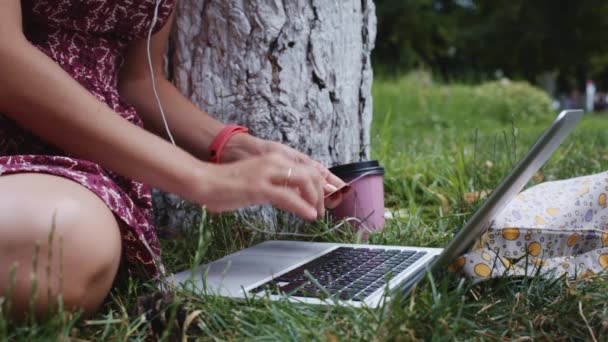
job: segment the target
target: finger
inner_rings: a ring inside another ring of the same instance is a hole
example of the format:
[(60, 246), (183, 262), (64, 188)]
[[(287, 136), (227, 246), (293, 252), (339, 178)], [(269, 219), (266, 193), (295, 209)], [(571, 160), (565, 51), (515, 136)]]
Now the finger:
[(333, 185), (329, 183), (325, 183), (324, 188), (323, 187), (324, 191), (326, 197), (328, 194), (336, 192), (339, 189)]
[(290, 187), (298, 189), (301, 195), (308, 203), (316, 208), (319, 214), (323, 213), (324, 207), (320, 203), (320, 197), (322, 194), (321, 186), (318, 180), (318, 176), (314, 170), (307, 169), (300, 165), (296, 171), (294, 171), (292, 177), (287, 185)]
[(315, 182), (315, 186), (317, 190), (317, 205), (320, 215), (324, 214), (325, 209), (325, 205), (324, 196), (325, 192), (324, 190), (326, 182), (320, 170), (315, 167), (310, 167), (310, 172), (312, 173), (313, 181)]
[(317, 208), (320, 214), (324, 213), (325, 207), (325, 196), (345, 184), (343, 181), (334, 175), (325, 167), (320, 163), (312, 159), (307, 155), (295, 150), (290, 150), (296, 161), (303, 165), (310, 167), (317, 172), (322, 189), (319, 194), (321, 194), (317, 200)]
[(325, 176), (325, 180), (330, 184), (338, 188), (342, 187), (347, 184), (341, 179), (332, 173), (328, 170), (327, 171), (327, 175)]
[[(320, 163), (316, 161), (312, 160), (313, 164), (319, 171), (320, 172), (327, 183), (334, 187), (339, 188), (345, 185), (345, 183), (343, 180), (336, 176), (324, 166)], [(330, 192), (332, 191), (326, 191), (326, 194)]]
[[(312, 159), (307, 155), (295, 150), (293, 152), (296, 157), (298, 162), (309, 165), (313, 167), (318, 170), (321, 174), (326, 183), (334, 187), (339, 188), (345, 185), (344, 181), (330, 172), (328, 168), (327, 168), (319, 162)], [(325, 194), (327, 194), (331, 192), (330, 188), (324, 188)]]
[(317, 194), (318, 194), (317, 201), (317, 208), (319, 216), (323, 216), (325, 213), (325, 204), (324, 195), (323, 197), (324, 192), (322, 187), (321, 185), (318, 189)]
[(338, 192), (326, 198), (325, 199), (325, 207), (330, 209), (334, 209), (343, 201), (344, 197), (341, 192)]
[(314, 221), (318, 216), (317, 210), (294, 191), (293, 189), (284, 187), (279, 187), (271, 185), (267, 192), (270, 201), (273, 206), (300, 216), (310, 221)]
[(353, 190), (352, 186), (347, 186), (345, 187), (338, 193), (342, 194), (343, 198), (347, 198), (351, 196), (353, 192)]
[(269, 159), (265, 160), (268, 163), (264, 170), (264, 172), (262, 176), (267, 178), (272, 183), (276, 185), (281, 185), (286, 186), (290, 184), (294, 184), (295, 180), (298, 176), (298, 170), (301, 166), (293, 163), (283, 156), (279, 154), (273, 154)]

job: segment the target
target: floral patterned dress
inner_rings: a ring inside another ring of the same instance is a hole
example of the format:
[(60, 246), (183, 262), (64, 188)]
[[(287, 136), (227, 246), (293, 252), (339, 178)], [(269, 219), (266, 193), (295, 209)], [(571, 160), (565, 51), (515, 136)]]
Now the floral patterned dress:
[[(131, 123), (143, 127), (142, 121), (134, 108), (122, 99), (117, 90), (118, 73), (123, 63), (130, 41), (145, 38), (151, 27), (156, 0), (22, 0), (23, 23), (24, 33), (31, 43), (51, 58), (93, 95)], [(136, 181), (125, 178), (90, 161), (79, 159), (39, 139), (0, 114), (0, 175), (37, 172), (63, 177), (80, 184), (99, 196), (120, 221), (125, 263), (130, 272), (146, 277), (154, 276), (164, 272), (159, 256), (159, 246), (152, 222), (151, 188)], [(157, 23), (153, 30), (158, 31), (167, 22), (174, 7), (174, 0), (162, 0)]]

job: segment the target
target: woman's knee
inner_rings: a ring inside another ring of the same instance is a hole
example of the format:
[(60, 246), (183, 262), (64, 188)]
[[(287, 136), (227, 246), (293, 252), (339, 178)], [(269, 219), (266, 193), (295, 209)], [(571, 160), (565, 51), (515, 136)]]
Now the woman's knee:
[(101, 303), (111, 288), (113, 281), (118, 269), (121, 258), (122, 245), (118, 222), (110, 211), (101, 203), (88, 202), (84, 200), (78, 203), (68, 202), (62, 212), (60, 207), (57, 211), (57, 221), (54, 235), (59, 238), (54, 244), (59, 250), (63, 250), (63, 255), (56, 266), (64, 272), (63, 279), (70, 278), (71, 284), (64, 283), (63, 289), (66, 307), (80, 308), (89, 313), (93, 312)]
[[(112, 213), (101, 200), (87, 190), (68, 180), (36, 177), (29, 177), (31, 187), (19, 188), (24, 192), (29, 192), (30, 197), (18, 195), (12, 196), (11, 205), (0, 206), (0, 269), (0, 297), (9, 287), (8, 283), (13, 282), (13, 298), (16, 305), (23, 307), (34, 293), (32, 286), (31, 274), (36, 274), (37, 292), (37, 300), (39, 308), (51, 306), (61, 292), (67, 309), (81, 308), (90, 313), (100, 304), (110, 288), (121, 258), (121, 242), (118, 224)], [(0, 189), (0, 202), (8, 203), (6, 196), (11, 194)], [(12, 274), (13, 280), (9, 279), (9, 269), (15, 265), (19, 265)], [(39, 189), (46, 181), (50, 188)], [(48, 293), (52, 293), (52, 298), (42, 298)], [(43, 184), (35, 184), (41, 180)]]

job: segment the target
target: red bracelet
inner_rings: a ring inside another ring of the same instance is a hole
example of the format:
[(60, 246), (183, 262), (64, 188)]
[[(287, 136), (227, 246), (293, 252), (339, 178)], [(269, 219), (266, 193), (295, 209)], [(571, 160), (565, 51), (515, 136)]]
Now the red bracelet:
[(250, 130), (246, 127), (235, 125), (226, 125), (216, 136), (212, 142), (210, 149), (210, 161), (214, 163), (220, 163), (221, 152), (230, 138), (234, 135), (238, 133), (246, 133)]

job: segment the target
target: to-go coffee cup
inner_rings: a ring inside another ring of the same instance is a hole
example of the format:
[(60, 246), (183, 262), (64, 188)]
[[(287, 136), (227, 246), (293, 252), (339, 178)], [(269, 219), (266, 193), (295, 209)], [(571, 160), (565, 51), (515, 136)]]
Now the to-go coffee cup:
[(332, 214), (335, 219), (356, 218), (358, 222), (350, 222), (355, 228), (363, 233), (363, 237), (367, 238), (368, 233), (377, 232), (384, 228), (385, 224), (384, 209), (384, 193), (383, 182), (384, 168), (379, 165), (378, 161), (364, 161), (354, 163), (341, 165), (330, 168), (331, 172), (348, 184), (351, 188), (350, 194), (344, 198), (343, 202), (332, 211)]

